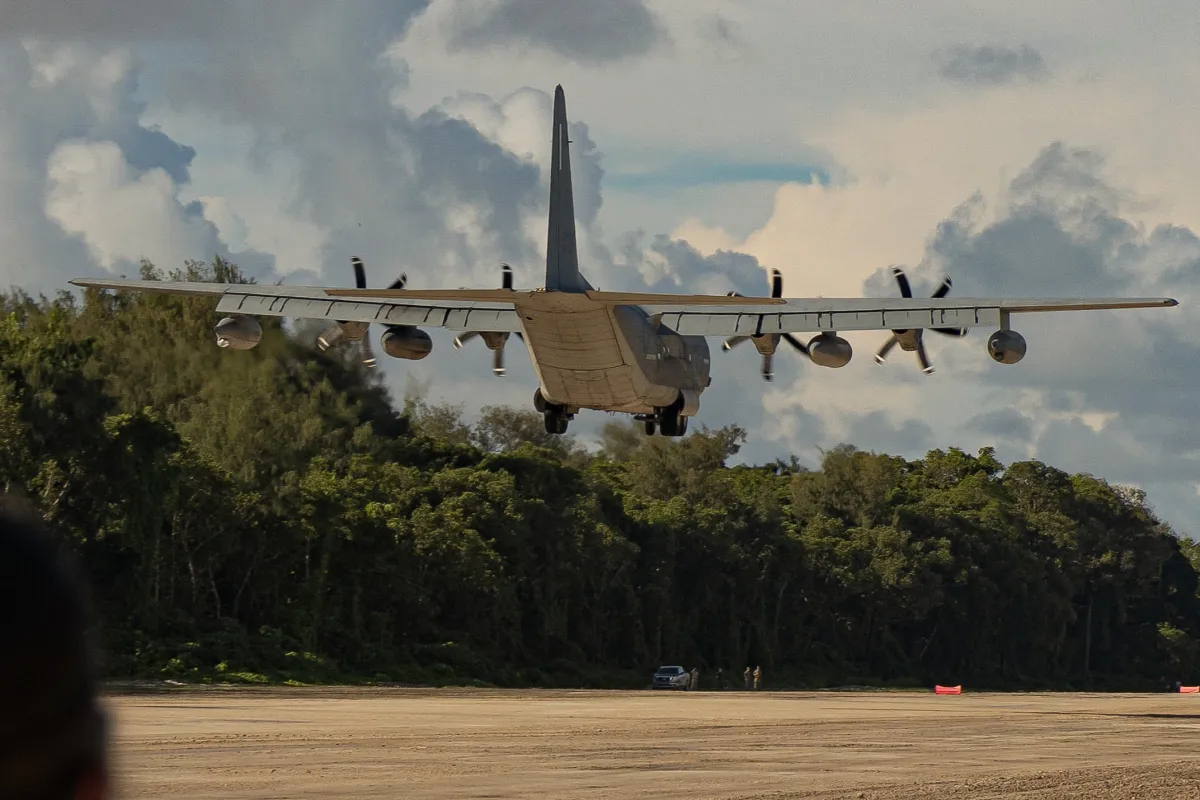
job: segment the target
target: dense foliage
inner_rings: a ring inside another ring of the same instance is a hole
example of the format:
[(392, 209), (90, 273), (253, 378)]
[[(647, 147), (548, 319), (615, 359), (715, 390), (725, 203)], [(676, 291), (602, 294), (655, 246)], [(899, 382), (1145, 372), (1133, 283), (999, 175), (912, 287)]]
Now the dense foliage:
[[(706, 675), (762, 664), (768, 685), (933, 682), (1002, 687), (1150, 687), (1200, 679), (1196, 549), (1153, 516), (1139, 492), (1030, 461), (1002, 466), (992, 452), (933, 451), (917, 462), (838, 447), (812, 472), (795, 464), (726, 467), (745, 439), (737, 427), (699, 431), (679, 440), (649, 438), (623, 423), (610, 423), (599, 454), (545, 433), (532, 409), (488, 408), (476, 425), (465, 425), (456, 409), (411, 397), (397, 410), (377, 380), (344, 354), (316, 352), (311, 330), (264, 321), (264, 342), (252, 352), (221, 352), (213, 344), (210, 299), (88, 292), (83, 302), (10, 296), (0, 334), (0, 475), (9, 491), (25, 495), (85, 559), (102, 605), (111, 675), (186, 679), (484, 681), (496, 683), (644, 685), (657, 663), (698, 665)], [(235, 266), (188, 264), (188, 278), (239, 280)]]

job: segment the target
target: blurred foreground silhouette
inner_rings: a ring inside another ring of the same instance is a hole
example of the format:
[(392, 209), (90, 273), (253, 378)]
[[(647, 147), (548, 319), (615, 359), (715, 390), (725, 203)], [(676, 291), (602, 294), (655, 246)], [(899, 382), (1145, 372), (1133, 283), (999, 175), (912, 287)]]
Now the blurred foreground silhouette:
[(6, 501), (0, 509), (0, 799), (44, 800), (59, 799), (97, 800), (108, 796), (107, 744), (106, 718), (98, 699), (99, 668), (90, 601), (84, 577), (75, 559), (55, 542), (37, 519)]

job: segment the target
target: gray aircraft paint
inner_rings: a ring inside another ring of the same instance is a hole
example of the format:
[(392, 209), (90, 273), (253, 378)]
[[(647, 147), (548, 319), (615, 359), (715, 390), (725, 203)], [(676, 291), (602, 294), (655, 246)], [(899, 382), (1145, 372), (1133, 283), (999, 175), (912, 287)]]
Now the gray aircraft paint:
[[(587, 408), (647, 415), (679, 401), (681, 390), (687, 390), (686, 407), (698, 409), (699, 393), (708, 383), (710, 360), (707, 342), (703, 336), (682, 337), (668, 329), (656, 325), (647, 313), (637, 306), (595, 304), (588, 310), (566, 307), (559, 311), (550, 311), (517, 301), (515, 306), (544, 400), (573, 410)], [(555, 90), (545, 291), (580, 294), (595, 290), (579, 270), (570, 165), (570, 146), (564, 92), (560, 85)]]
[(568, 123), (562, 86), (556, 87), (554, 100), (548, 231), (546, 262), (545, 289), (549, 291), (584, 292), (594, 289), (579, 271), (569, 149)]
[(522, 333), (538, 378), (541, 399), (570, 414), (584, 408), (659, 417), (667, 408), (685, 418), (698, 413), (700, 396), (710, 382), (711, 357), (706, 336), (752, 336), (760, 353), (773, 352), (782, 333), (860, 330), (905, 331), (897, 343), (906, 350), (915, 345), (918, 331), (933, 328), (999, 328), (988, 341), (987, 352), (997, 363), (1014, 364), (1025, 354), (1025, 342), (1009, 325), (1012, 314), (1059, 311), (1167, 307), (1178, 305), (1172, 298), (763, 298), (597, 292), (579, 270), (571, 179), (568, 128), (563, 87), (555, 89), (545, 287), (534, 290), (495, 289), (427, 290), (407, 286), (380, 290), (98, 279), (74, 279), (77, 286), (216, 297), (218, 312), (232, 316), (217, 326), (225, 348), (247, 349), (258, 343), (249, 317), (261, 315), (332, 320), (357, 330), (365, 325), (404, 326), (425, 337), (417, 348), (410, 342), (394, 342), (388, 353), (403, 358), (425, 357), (427, 336), (419, 328), (440, 327), (457, 332), (478, 332), (494, 350), (512, 333)]

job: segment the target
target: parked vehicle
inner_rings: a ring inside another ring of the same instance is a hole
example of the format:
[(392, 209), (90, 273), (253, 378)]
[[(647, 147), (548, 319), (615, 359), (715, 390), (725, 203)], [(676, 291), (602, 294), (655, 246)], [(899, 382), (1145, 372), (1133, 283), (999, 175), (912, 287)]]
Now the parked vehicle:
[(673, 665), (669, 666), (660, 666), (653, 676), (651, 689), (664, 689), (685, 690), (689, 689), (690, 675), (682, 666)]

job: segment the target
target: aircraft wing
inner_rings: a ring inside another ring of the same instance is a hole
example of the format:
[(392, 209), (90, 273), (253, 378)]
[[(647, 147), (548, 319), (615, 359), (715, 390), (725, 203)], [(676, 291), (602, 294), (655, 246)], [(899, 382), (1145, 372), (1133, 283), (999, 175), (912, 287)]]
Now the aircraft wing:
[(380, 291), (378, 296), (365, 295), (343, 296), (335, 289), (273, 285), (97, 279), (76, 279), (70, 283), (85, 288), (98, 288), (219, 298), (216, 309), (220, 313), (271, 316), (428, 327), (441, 327), (452, 331), (517, 332), (521, 330), (513, 304), (505, 301), (499, 290), (429, 292), (435, 297), (406, 297), (403, 292)]
[(646, 295), (643, 310), (652, 315), (661, 315), (661, 324), (683, 335), (723, 336), (832, 331), (877, 330), (905, 330), (935, 328), (999, 327), (1013, 314), (1067, 311), (1172, 307), (1178, 304), (1173, 298), (989, 298), (923, 299), (911, 298), (778, 299), (762, 298), (762, 305), (748, 305), (749, 298), (737, 298), (738, 303), (725, 306), (716, 301), (688, 306), (686, 296), (675, 296), (656, 302)]
[(650, 315), (661, 315), (661, 324), (683, 335), (725, 336), (801, 332), (943, 328), (1001, 327), (1009, 315), (1060, 311), (1173, 307), (1178, 302), (1171, 298), (935, 298), (762, 298), (589, 291), (578, 295), (497, 289), (381, 290), (196, 282), (78, 279), (71, 282), (77, 286), (219, 298), (217, 312), (445, 328), (452, 331), (517, 332), (521, 330), (513, 300), (536, 304), (574, 298), (609, 305), (639, 305)]

